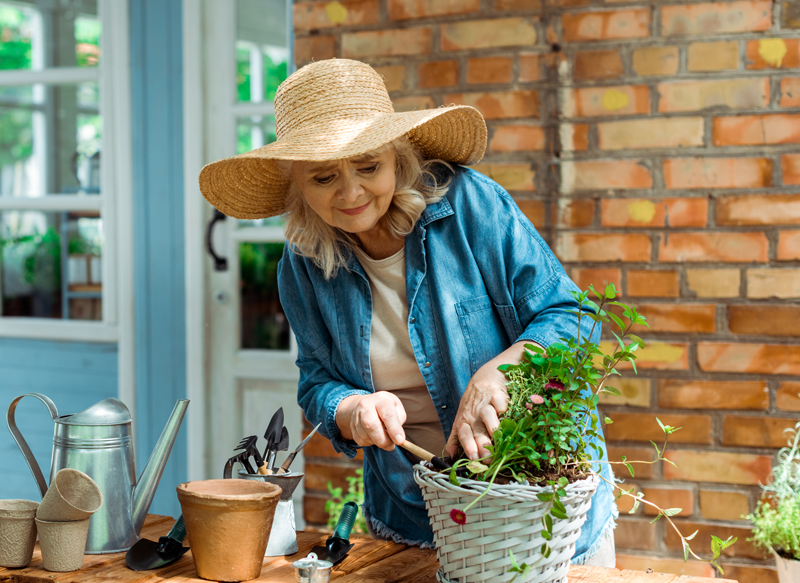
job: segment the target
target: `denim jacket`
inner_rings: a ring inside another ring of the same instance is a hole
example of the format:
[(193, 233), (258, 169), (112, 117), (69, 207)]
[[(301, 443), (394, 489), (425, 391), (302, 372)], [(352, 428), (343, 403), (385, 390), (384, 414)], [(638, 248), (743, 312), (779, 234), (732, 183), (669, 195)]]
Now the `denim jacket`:
[[(578, 336), (577, 318), (564, 312), (577, 306), (569, 291), (577, 289), (539, 234), (504, 189), (479, 172), (456, 166), (448, 191), (440, 201), (428, 206), (405, 241), (408, 331), (414, 354), (439, 416), (445, 437), (450, 434), (460, 400), (470, 379), (482, 365), (517, 341), (528, 340), (546, 347), (564, 337)], [(322, 422), (320, 432), (330, 439), (335, 449), (354, 458), (358, 445), (341, 437), (335, 418), (337, 407), (348, 396), (369, 394), (374, 391), (369, 353), (372, 307), (369, 281), (355, 256), (328, 282), (312, 261), (296, 253), (287, 244), (278, 271), (280, 300), (297, 339), (299, 371), (298, 402), (313, 425)], [(405, 543), (432, 546), (432, 532), (421, 493), (412, 476), (412, 465), (398, 448), (388, 452), (373, 446), (364, 449), (365, 514), (377, 533)], [(614, 527), (616, 507), (610, 486), (601, 480), (576, 547), (573, 563), (581, 563), (594, 554), (606, 531)], [(608, 464), (602, 464), (602, 476), (612, 480)]]

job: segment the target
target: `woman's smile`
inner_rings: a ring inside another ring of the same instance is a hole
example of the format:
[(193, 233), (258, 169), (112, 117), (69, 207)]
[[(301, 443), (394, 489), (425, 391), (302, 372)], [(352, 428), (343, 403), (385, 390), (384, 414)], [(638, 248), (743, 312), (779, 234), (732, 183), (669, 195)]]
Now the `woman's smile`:
[(365, 211), (372, 201), (370, 201), (365, 204), (361, 206), (353, 208), (340, 208), (336, 209), (346, 214), (351, 216), (360, 214)]

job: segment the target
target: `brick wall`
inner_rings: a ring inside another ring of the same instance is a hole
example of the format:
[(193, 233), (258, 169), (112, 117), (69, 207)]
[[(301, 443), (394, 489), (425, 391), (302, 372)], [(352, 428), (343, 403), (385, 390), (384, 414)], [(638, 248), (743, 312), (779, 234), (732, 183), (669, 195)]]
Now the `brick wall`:
[[(633, 481), (655, 502), (684, 508), (679, 520), (687, 533), (699, 528), (698, 547), (707, 547), (709, 533), (740, 538), (723, 562), (727, 575), (746, 583), (777, 580), (770, 560), (766, 563), (747, 541), (748, 528), (739, 516), (751, 509), (769, 472), (775, 449), (784, 443), (783, 429), (793, 424), (800, 410), (800, 198), (800, 6), (796, 1), (737, 0), (712, 3), (659, 0), (350, 0), (295, 3), (296, 64), (338, 56), (371, 63), (384, 77), (398, 111), (462, 102), (480, 108), (489, 126), (489, 148), (479, 168), (506, 187), (553, 248), (579, 286), (613, 281), (652, 323), (648, 348), (639, 356), (640, 375), (622, 382), (623, 397), (605, 401), (604, 409), (616, 422), (607, 428), (612, 455), (651, 456), (646, 440), (657, 437), (655, 418), (684, 428), (673, 437), (670, 456), (679, 466), (647, 466)], [(654, 525), (642, 510), (622, 517), (617, 531), (618, 565), (708, 576), (711, 569), (700, 563), (683, 564), (679, 545), (661, 520)], [(309, 458), (307, 470), (337, 481), (354, 467), (321, 444)], [(320, 523), (325, 493), (313, 490), (310, 479), (305, 518)]]

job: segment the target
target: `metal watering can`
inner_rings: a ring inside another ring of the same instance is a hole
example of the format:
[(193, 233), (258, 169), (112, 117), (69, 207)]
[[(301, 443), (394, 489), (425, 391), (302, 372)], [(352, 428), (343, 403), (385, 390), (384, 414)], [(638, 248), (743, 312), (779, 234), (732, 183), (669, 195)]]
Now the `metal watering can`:
[(7, 412), (8, 427), (28, 463), (43, 497), (48, 486), (36, 460), (15, 422), (15, 410), (22, 397), (31, 396), (42, 401), (47, 407), (55, 424), (50, 475), (51, 482), (61, 468), (71, 468), (84, 472), (96, 482), (103, 494), (105, 504), (91, 518), (85, 553), (95, 554), (121, 552), (127, 550), (137, 541), (189, 403), (187, 399), (178, 401), (138, 481), (136, 477), (131, 426), (132, 420), (129, 410), (122, 402), (114, 398), (106, 399), (79, 413), (60, 416), (53, 401), (44, 395), (30, 392), (14, 399)]

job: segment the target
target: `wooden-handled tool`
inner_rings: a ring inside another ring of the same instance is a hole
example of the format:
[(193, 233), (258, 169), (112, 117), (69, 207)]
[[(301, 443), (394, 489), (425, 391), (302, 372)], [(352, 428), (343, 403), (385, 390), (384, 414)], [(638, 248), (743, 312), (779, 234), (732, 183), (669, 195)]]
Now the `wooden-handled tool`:
[(451, 469), (451, 465), (446, 462), (445, 460), (440, 457), (435, 456), (431, 453), (407, 440), (406, 440), (399, 446), (420, 458), (432, 464), (435, 469), (442, 471)]

